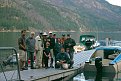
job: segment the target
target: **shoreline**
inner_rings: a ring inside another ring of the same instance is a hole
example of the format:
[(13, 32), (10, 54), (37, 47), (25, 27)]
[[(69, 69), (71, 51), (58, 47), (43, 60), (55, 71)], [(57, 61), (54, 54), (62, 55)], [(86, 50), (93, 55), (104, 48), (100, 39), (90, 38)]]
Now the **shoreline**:
[[(95, 31), (79, 31), (83, 33), (87, 32), (91, 32), (104, 33), (121, 33), (121, 31), (97, 31), (99, 32)], [(21, 32), (21, 30), (0, 30), (0, 32)], [(54, 30), (50, 30), (50, 31), (55, 32), (78, 32), (74, 30), (67, 31), (63, 30), (58, 31)], [(26, 30), (26, 32), (31, 32), (32, 30)], [(46, 31), (42, 31), (45, 32), (50, 32), (48, 30), (44, 30)], [(32, 31), (37, 32), (41, 30), (36, 31), (38, 30), (35, 31), (35, 30)]]
[[(21, 30), (0, 30), (0, 32), (21, 32)], [(51, 30), (49, 31), (56, 32), (77, 32), (73, 30), (69, 31), (65, 31), (63, 30), (61, 31)], [(26, 32), (31, 32), (32, 30), (26, 30)], [(42, 32), (50, 32), (46, 30), (44, 31)], [(38, 32), (39, 30), (38, 31), (36, 30), (37, 31), (33, 30), (35, 32)]]

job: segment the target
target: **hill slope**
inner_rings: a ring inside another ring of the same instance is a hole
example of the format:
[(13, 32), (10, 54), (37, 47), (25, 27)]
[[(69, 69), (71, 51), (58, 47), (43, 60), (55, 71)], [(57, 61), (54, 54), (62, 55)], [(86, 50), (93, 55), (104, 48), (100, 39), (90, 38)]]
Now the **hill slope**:
[(19, 29), (24, 29), (33, 30), (33, 29), (37, 30), (37, 29), (45, 31), (43, 30), (68, 30), (66, 31), (74, 30), (76, 31), (80, 29), (82, 31), (98, 31), (96, 30), (103, 31), (117, 31), (121, 30), (121, 8), (116, 6), (114, 6), (108, 3), (104, 0), (1, 0), (0, 3), (0, 19), (1, 17), (0, 24), (0, 30), (7, 30), (12, 29), (10, 30)]
[(50, 4), (44, 2), (44, 1), (39, 0), (33, 1), (35, 0), (9, 0), (8, 3), (8, 4), (12, 4), (11, 5), (7, 5), (7, 3), (3, 0), (3, 2), (0, 8), (1, 11), (6, 11), (0, 14), (1, 18), (3, 15), (3, 19), (1, 19), (2, 23), (0, 24), (0, 28), (3, 29), (3, 28), (6, 29), (24, 29), (22, 28), (28, 29), (32, 29), (49, 30), (69, 30), (67, 31), (74, 30), (78, 30), (78, 27), (74, 20), (70, 19), (70, 17), (66, 17), (63, 15), (62, 14), (64, 13), (71, 14), (71, 16), (76, 15), (73, 12), (68, 10), (56, 7)]
[(98, 26), (98, 30), (103, 31), (114, 31), (121, 30), (121, 7), (115, 6), (114, 6), (110, 4), (104, 0), (43, 0), (46, 1), (54, 5), (61, 7), (70, 9), (75, 12), (79, 14), (81, 23), (85, 26), (83, 27), (87, 27), (88, 30), (95, 30)]

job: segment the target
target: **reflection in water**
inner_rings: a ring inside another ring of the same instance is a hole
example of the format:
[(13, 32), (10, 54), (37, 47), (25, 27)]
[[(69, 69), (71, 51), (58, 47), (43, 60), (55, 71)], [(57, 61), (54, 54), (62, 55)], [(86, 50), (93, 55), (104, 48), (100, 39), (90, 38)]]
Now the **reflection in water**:
[(97, 71), (95, 81), (102, 81), (102, 58), (98, 57), (95, 59), (95, 64)]
[(102, 74), (96, 74), (96, 76), (95, 81), (102, 81)]
[(74, 81), (121, 81), (121, 72), (117, 74), (113, 73), (104, 73), (100, 74), (102, 73), (90, 72), (83, 72), (85, 73), (81, 73), (74, 77), (73, 80)]
[(86, 81), (85, 78), (84, 74), (82, 73), (80, 74), (78, 74), (75, 78), (74, 76), (73, 81)]

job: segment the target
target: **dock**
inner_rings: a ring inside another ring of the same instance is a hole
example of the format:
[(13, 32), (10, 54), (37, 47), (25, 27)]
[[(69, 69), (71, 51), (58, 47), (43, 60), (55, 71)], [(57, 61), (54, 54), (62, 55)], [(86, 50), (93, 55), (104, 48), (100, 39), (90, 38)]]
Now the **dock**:
[[(90, 50), (88, 54), (85, 54), (85, 52), (81, 52), (76, 54), (74, 54), (74, 63), (73, 67), (75, 68), (64, 70), (52, 68), (44, 69), (46, 68), (36, 69), (31, 69), (20, 71), (20, 77), (22, 81), (52, 81), (56, 80), (58, 81), (58, 79), (67, 79), (63, 81), (66, 81), (70, 79), (68, 78), (71, 78), (76, 75), (80, 73), (81, 70), (82, 72), (83, 68), (83, 63), (85, 63), (85, 61), (89, 59), (91, 55), (94, 51), (95, 50)], [(17, 73), (19, 71), (15, 70), (11, 70), (13, 71), (6, 71), (3, 73), (4, 72), (0, 72), (0, 81), (15, 81), (19, 79), (18, 77), (19, 77)]]
[[(20, 72), (21, 76), (21, 80), (24, 81), (50, 81), (59, 79), (63, 79), (67, 77), (69, 78), (70, 76), (70, 78), (78, 74), (82, 69), (80, 66), (79, 68), (75, 68), (66, 70), (62, 70), (53, 68), (44, 69), (46, 68), (38, 69), (32, 69), (21, 71)], [(8, 71), (6, 72), (5, 72), (7, 80), (5, 80), (5, 75), (4, 77), (3, 73), (0, 73), (0, 81), (6, 81), (11, 80), (11, 75), (14, 75), (12, 77), (12, 81), (15, 81), (13, 80), (17, 78), (14, 77), (18, 77), (17, 76), (16, 72), (18, 71)]]

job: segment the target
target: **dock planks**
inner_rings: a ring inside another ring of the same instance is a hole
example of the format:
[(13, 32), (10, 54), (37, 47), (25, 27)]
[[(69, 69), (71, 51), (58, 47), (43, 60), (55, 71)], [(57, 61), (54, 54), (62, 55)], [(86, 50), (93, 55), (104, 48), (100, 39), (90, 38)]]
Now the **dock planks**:
[[(21, 79), (24, 81), (50, 81), (55, 80), (61, 78), (63, 78), (67, 76), (74, 75), (78, 74), (81, 69), (82, 68), (76, 68), (65, 70), (56, 69), (52, 68), (48, 68), (48, 69), (43, 68), (41, 69), (33, 69), (25, 70), (20, 72), (21, 74)], [(11, 80), (10, 74), (11, 75), (14, 73), (11, 71), (7, 71), (9, 72), (5, 72), (7, 79), (7, 80)], [(6, 81), (2, 73), (0, 73), (0, 81)], [(15, 73), (12, 78), (15, 79), (17, 79), (14, 77), (17, 77), (17, 74)], [(16, 72), (18, 71), (13, 71)]]

